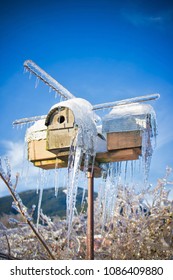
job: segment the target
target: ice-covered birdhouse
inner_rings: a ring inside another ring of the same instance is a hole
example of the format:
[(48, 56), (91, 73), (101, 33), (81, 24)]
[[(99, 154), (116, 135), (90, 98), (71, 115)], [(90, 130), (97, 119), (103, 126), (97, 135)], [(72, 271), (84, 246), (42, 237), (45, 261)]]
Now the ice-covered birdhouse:
[(60, 104), (53, 107), (48, 114), (46, 119), (47, 133), (47, 150), (55, 154), (57, 154), (61, 151), (68, 151), (70, 147), (72, 140), (76, 137), (77, 131), (77, 126), (75, 122), (75, 117), (73, 111), (68, 107)]
[[(125, 149), (126, 153), (131, 151), (133, 159), (137, 159), (142, 153), (148, 146), (152, 151), (152, 138), (154, 139), (156, 135), (156, 118), (155, 113), (151, 105), (142, 103), (133, 103), (135, 104), (130, 104), (118, 106), (113, 108), (103, 119), (103, 124), (102, 131), (106, 134), (107, 142), (107, 149), (109, 152), (114, 151), (121, 150)], [(128, 161), (128, 155), (126, 159)]]
[[(78, 141), (77, 146), (81, 146), (84, 151), (90, 149), (94, 149), (91, 139), (95, 136), (97, 136), (97, 131), (95, 121), (93, 117), (95, 115), (92, 110), (92, 105), (88, 101), (78, 98), (74, 98), (76, 99), (71, 99), (54, 105), (50, 110), (47, 116), (45, 123), (47, 127), (47, 150), (57, 155), (61, 152), (65, 152), (69, 150), (72, 145), (76, 145)], [(91, 131), (91, 133), (88, 132)]]
[(58, 165), (58, 168), (67, 167), (69, 159), (70, 152), (77, 147), (82, 150), (82, 153), (85, 154), (94, 155), (96, 147), (97, 131), (96, 122), (97, 116), (92, 110), (92, 105), (87, 101), (79, 98), (75, 98), (55, 104), (49, 111), (45, 119), (36, 121), (27, 131), (26, 136), (26, 140), (28, 144), (28, 159), (36, 166), (46, 169), (51, 169)]

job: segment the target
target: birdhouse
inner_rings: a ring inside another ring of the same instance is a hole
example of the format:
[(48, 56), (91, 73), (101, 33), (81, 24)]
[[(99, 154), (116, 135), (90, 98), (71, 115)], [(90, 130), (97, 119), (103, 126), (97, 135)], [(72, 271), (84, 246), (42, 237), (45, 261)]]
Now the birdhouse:
[(44, 169), (54, 169), (56, 164), (60, 168), (66, 167), (67, 165), (66, 160), (65, 162), (63, 157), (63, 159), (56, 158), (55, 154), (48, 151), (46, 148), (47, 126), (46, 128), (45, 124), (45, 120), (43, 119), (44, 120), (39, 120), (35, 122), (35, 124), (28, 128), (25, 137), (25, 141), (27, 142), (28, 154), (28, 160), (32, 162), (35, 166), (40, 167)]
[[(155, 120), (156, 120), (155, 113), (153, 109), (150, 105), (146, 104), (138, 103), (123, 105), (113, 108), (111, 112), (103, 118), (103, 124), (102, 129), (106, 136), (107, 145), (107, 149), (110, 155), (114, 152), (118, 153), (124, 154), (124, 160), (137, 159), (142, 153), (142, 146), (145, 145), (145, 141), (150, 142), (152, 137), (156, 135), (156, 131), (154, 131), (156, 127)], [(144, 136), (146, 139), (144, 141)]]
[(70, 108), (66, 107), (58, 106), (51, 110), (48, 115), (46, 119), (47, 131), (47, 150), (55, 154), (59, 154), (57, 153), (62, 152), (68, 151), (70, 147), (73, 140), (76, 136), (77, 132), (77, 127), (75, 123), (75, 117), (73, 112)]
[[(44, 169), (50, 169), (55, 168), (55, 164), (58, 168), (67, 167), (69, 158), (70, 152), (71, 147), (76, 145), (82, 149), (83, 154), (88, 153), (92, 156), (95, 148), (94, 143), (98, 135), (95, 120), (97, 117), (92, 110), (92, 105), (88, 101), (78, 98), (68, 100), (54, 105), (50, 110), (47, 115), (45, 120), (40, 120), (35, 122), (35, 124), (28, 129), (26, 135), (26, 139), (28, 143), (28, 157), (29, 161), (33, 162), (35, 166), (40, 167)], [(96, 162), (96, 168), (98, 171), (98, 165)]]
[[(47, 142), (46, 146), (47, 150), (57, 155), (61, 153), (69, 151), (70, 147), (78, 141), (78, 145), (82, 147), (84, 151), (88, 147), (92, 148), (91, 138), (95, 135), (97, 136), (97, 131), (95, 122), (93, 116), (94, 114), (92, 110), (92, 105), (88, 101), (78, 98), (74, 98), (76, 99), (71, 99), (54, 105), (50, 110), (46, 118), (45, 124), (47, 127)], [(85, 133), (89, 131), (92, 133)]]

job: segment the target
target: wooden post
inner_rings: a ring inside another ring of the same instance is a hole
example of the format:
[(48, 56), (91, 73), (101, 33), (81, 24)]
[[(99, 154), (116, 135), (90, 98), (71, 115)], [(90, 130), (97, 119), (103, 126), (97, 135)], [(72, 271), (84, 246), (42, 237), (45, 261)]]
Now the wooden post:
[(94, 175), (92, 171), (88, 171), (88, 177), (87, 175), (88, 181), (88, 212), (87, 229), (87, 259), (90, 260), (94, 260)]

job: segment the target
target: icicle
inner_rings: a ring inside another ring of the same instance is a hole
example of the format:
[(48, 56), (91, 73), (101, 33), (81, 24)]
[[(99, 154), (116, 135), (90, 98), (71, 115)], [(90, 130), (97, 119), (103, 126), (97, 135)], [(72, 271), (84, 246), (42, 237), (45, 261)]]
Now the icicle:
[(82, 183), (83, 185), (83, 191), (81, 203), (81, 207), (82, 207), (84, 203), (85, 195), (87, 187), (87, 182), (86, 177), (87, 179), (87, 174), (89, 166), (90, 160), (90, 155), (87, 153), (85, 154), (84, 165), (83, 169), (84, 179)]
[[(75, 151), (74, 162), (72, 166), (71, 167), (72, 162), (69, 163), (69, 171), (67, 191), (67, 216), (68, 232), (67, 237), (69, 242), (70, 235), (72, 230), (72, 225), (75, 208), (76, 203), (76, 199), (78, 187), (78, 178), (82, 156), (83, 155), (81, 147), (79, 147), (77, 146)], [(71, 162), (71, 159), (70, 160)]]
[(29, 79), (33, 78), (32, 77), (32, 73), (30, 71), (29, 73)]
[(94, 154), (92, 160), (91, 173), (92, 175), (94, 171), (94, 167), (96, 154)]
[(38, 228), (40, 216), (41, 210), (41, 206), (43, 193), (43, 189), (45, 184), (45, 170), (42, 170), (41, 178), (40, 189), (39, 198), (38, 205), (37, 220), (37, 228)]
[(142, 154), (143, 168), (144, 180), (144, 184), (147, 185), (149, 173), (151, 160), (152, 154), (152, 147), (151, 147), (149, 131), (145, 131), (144, 133), (143, 131), (142, 142)]
[(55, 195), (57, 198), (59, 183), (59, 177), (58, 179), (59, 175), (58, 172), (59, 174), (58, 163), (58, 158), (56, 157), (55, 165), (54, 176), (54, 183)]
[(117, 195), (117, 190), (116, 181), (115, 179), (117, 175), (120, 171), (119, 170), (119, 164), (118, 166), (113, 163), (110, 163), (108, 166), (108, 170), (107, 177), (105, 181), (103, 195), (102, 193), (102, 198), (101, 203), (103, 207), (102, 220), (101, 226), (103, 231), (106, 224), (106, 223), (110, 222), (113, 217), (114, 214), (115, 202)]
[(24, 67), (23, 72), (23, 74), (26, 74), (28, 71), (28, 69)]
[(57, 99), (58, 95), (58, 94), (55, 90), (55, 93), (54, 98)]
[(131, 173), (130, 171), (131, 175), (131, 181), (133, 184), (134, 174), (134, 162), (135, 161), (131, 160)]
[(36, 185), (36, 194), (40, 193), (39, 192), (40, 187), (41, 175), (41, 169), (38, 169), (38, 175)]
[(125, 164), (124, 177), (124, 184), (126, 184), (127, 175), (128, 165), (128, 161), (126, 161)]
[(37, 88), (39, 83), (39, 79), (40, 78), (36, 77), (35, 86), (35, 88)]

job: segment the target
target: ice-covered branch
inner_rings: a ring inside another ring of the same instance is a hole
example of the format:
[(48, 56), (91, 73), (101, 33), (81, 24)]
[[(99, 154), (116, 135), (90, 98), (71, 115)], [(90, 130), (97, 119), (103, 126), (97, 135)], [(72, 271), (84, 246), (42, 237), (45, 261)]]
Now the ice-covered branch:
[(154, 94), (142, 96), (126, 99), (118, 101), (106, 103), (98, 104), (93, 106), (93, 110), (100, 110), (110, 108), (112, 108), (116, 106), (125, 105), (134, 103), (145, 102), (158, 99), (161, 96), (157, 93), (155, 94)]
[(70, 99), (75, 97), (65, 88), (53, 78), (37, 65), (32, 61), (30, 60), (28, 60), (24, 62), (24, 67), (32, 73), (55, 91), (66, 99)]
[(29, 123), (33, 123), (37, 121), (42, 119), (46, 119), (46, 115), (41, 115), (43, 116), (37, 116), (26, 118), (19, 119), (14, 121), (13, 124), (13, 126), (18, 125), (26, 124)]
[(0, 171), (0, 177), (4, 183), (7, 187), (14, 201), (15, 207), (16, 205), (16, 210), (20, 213), (21, 213), (24, 218), (34, 233), (45, 249), (51, 258), (51, 259), (55, 259), (47, 245), (37, 230), (32, 222), (32, 218), (28, 213), (27, 209), (24, 205), (21, 199), (16, 191), (16, 185), (14, 189), (8, 180), (8, 176), (6, 179), (5, 173), (2, 168), (2, 164), (1, 166)]

